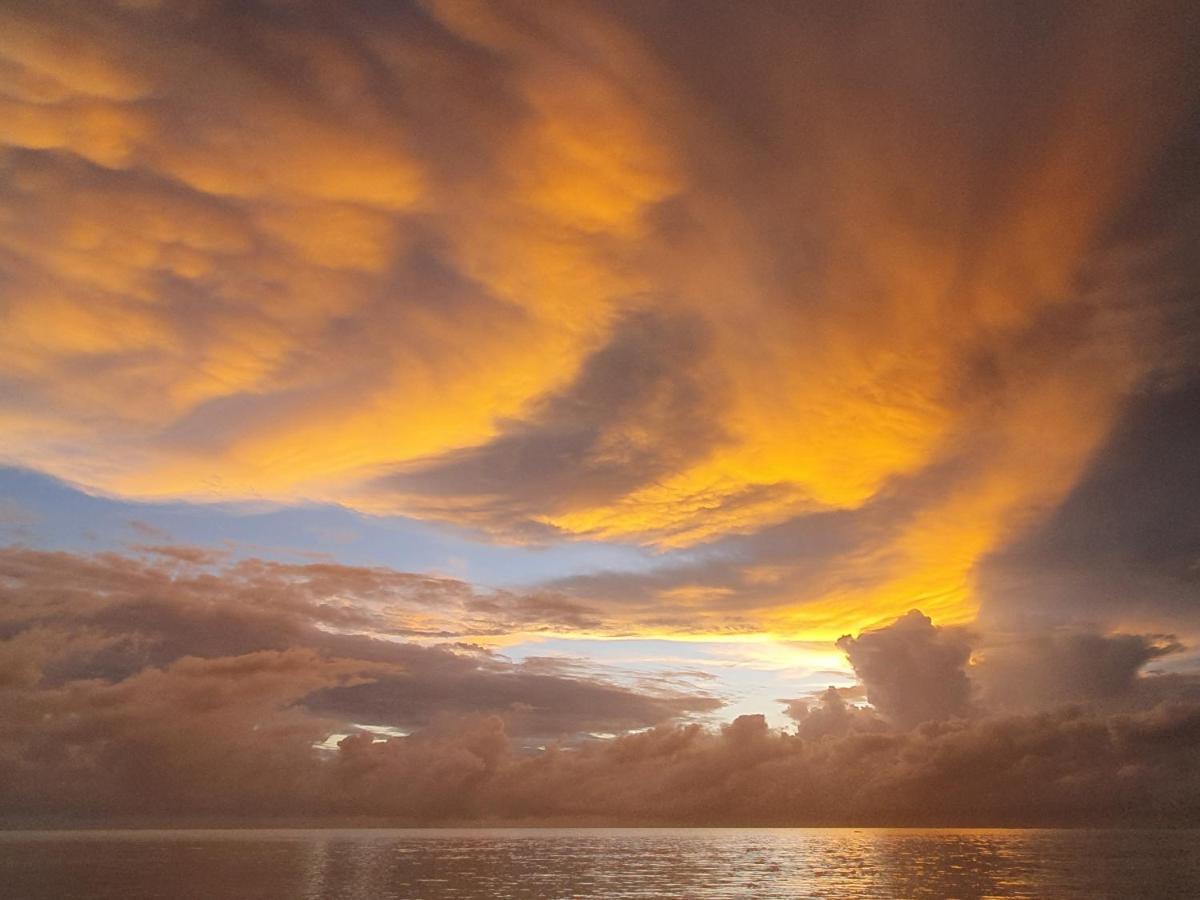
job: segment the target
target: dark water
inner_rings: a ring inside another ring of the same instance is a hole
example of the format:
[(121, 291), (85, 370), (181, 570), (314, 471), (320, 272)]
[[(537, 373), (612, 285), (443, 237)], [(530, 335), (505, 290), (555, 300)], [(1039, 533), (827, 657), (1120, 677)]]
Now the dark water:
[(494, 830), (343, 830), (0, 832), (0, 897), (24, 900), (86, 898), (90, 900), (160, 898), (342, 900), (398, 898), (722, 898), (748, 897), (895, 898), (939, 897), (1134, 898), (1200, 897), (1200, 831), (1139, 831), (759, 829), (498, 829)]

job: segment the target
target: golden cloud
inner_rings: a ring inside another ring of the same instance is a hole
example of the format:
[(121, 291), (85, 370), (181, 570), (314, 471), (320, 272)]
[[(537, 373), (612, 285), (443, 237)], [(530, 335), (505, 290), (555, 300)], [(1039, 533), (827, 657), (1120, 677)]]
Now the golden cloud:
[[(752, 23), (712, 9), (683, 24), (656, 7), (620, 12), (587, 3), (436, 3), (386, 14), (348, 4), (333, 21), (320, 5), (230, 11), (204, 3), (97, 6), (45, 2), (8, 4), (0, 22), (0, 236), (4, 460), (130, 498), (317, 500), (463, 523), (512, 539), (555, 534), (687, 546), (823, 513), (861, 510), (943, 466), (953, 475), (802, 590), (797, 564), (749, 562), (737, 576), (758, 591), (742, 611), (759, 629), (831, 635), (920, 606), (940, 621), (970, 618), (975, 562), (1068, 490), (1152, 358), (1154, 310), (1134, 310), (1120, 291), (1088, 289), (1085, 276), (1104, 262), (1110, 229), (1171, 134), (1187, 96), (1174, 75), (1189, 34), (1175, 11), (1096, 6), (1067, 23), (975, 22), (971, 10), (875, 10), (853, 24), (766, 10)], [(725, 598), (697, 614), (728, 615)]]

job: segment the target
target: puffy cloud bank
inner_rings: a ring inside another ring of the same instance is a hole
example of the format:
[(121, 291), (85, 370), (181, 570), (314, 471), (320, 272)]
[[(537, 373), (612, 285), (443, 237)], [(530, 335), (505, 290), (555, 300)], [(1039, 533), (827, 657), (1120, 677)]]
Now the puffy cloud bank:
[[(371, 603), (388, 598), (437, 610), (448, 586), (423, 582), (415, 600), (404, 574), (339, 567), (243, 563), (220, 569), (186, 554), (84, 557), (11, 549), (0, 554), (0, 815), (8, 823), (248, 821), (305, 821), (749, 824), (1005, 824), (1145, 822), (1200, 823), (1200, 698), (1192, 681), (1166, 676), (1135, 679), (1138, 662), (1169, 648), (1147, 649), (1133, 636), (1110, 639), (1114, 667), (1126, 673), (1131, 704), (1121, 709), (1098, 695), (1095, 703), (1020, 713), (988, 712), (988, 698), (962, 695), (968, 669), (963, 632), (938, 627), (916, 612), (882, 629), (843, 642), (876, 709), (856, 707), (832, 688), (815, 704), (792, 703), (797, 729), (770, 730), (762, 716), (742, 716), (718, 729), (687, 719), (713, 713), (721, 701), (666, 680), (628, 685), (612, 672), (556, 659), (513, 664), (464, 644), (419, 645), (387, 630)], [(593, 739), (591, 732), (625, 733), (612, 739)], [(1029, 651), (1058, 653), (1059, 643)]]

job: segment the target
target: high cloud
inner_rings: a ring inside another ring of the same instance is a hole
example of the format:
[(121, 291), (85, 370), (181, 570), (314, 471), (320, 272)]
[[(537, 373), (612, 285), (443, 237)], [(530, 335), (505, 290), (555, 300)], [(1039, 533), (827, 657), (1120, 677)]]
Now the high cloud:
[[(0, 413), (5, 460), (121, 497), (330, 502), (461, 523), (510, 541), (546, 541), (583, 535), (680, 547), (745, 538), (735, 563), (646, 584), (652, 605), (698, 611), (691, 628), (712, 629), (735, 601), (744, 629), (832, 638), (920, 607), (941, 623), (971, 619), (975, 565), (1063, 499), (1146, 378), (1179, 370), (1191, 347), (1177, 295), (1194, 242), (1178, 211), (1197, 195), (1180, 143), (1195, 121), (1195, 12), (1188, 3), (1057, 5), (1036, 16), (955, 5), (819, 7), (695, 2), (683, 18), (672, 3), (544, 2), (308, 3), (78, 3), (17, 0), (0, 12)], [(836, 553), (806, 566), (794, 543), (832, 519), (842, 531)], [(791, 553), (771, 552), (770, 539), (790, 535)]]

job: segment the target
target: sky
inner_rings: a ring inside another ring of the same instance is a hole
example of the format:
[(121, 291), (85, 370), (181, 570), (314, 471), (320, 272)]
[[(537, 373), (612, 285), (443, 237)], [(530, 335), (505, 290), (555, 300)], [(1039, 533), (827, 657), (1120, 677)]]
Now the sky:
[(249, 0), (9, 0), (0, 7), (0, 733), (0, 822), (352, 821), (688, 824), (1200, 824), (1200, 64), (1194, 3), (843, 3), (632, 0)]

